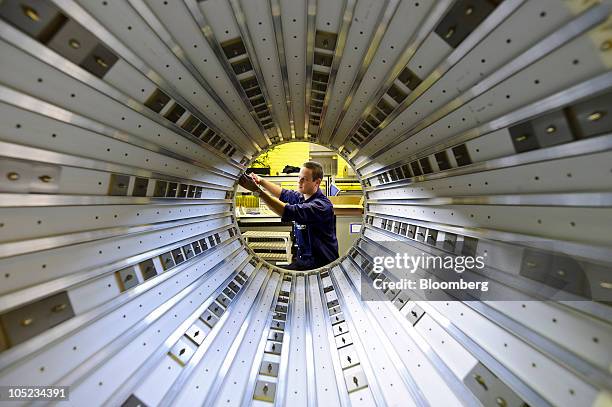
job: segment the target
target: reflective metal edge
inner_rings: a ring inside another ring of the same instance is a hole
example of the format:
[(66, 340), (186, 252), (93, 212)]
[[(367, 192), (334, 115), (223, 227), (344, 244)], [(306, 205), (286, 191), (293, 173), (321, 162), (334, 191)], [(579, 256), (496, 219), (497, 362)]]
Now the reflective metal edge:
[(285, 49), (283, 35), (283, 31), (281, 15), (281, 8), (279, 0), (269, 0), (272, 17), (274, 31), (276, 39), (277, 49), (281, 71), (282, 79), (284, 90), (285, 103), (286, 103), (289, 120), (290, 130), (291, 134), (280, 138), (282, 139), (295, 139), (295, 121), (292, 108), (291, 93), (289, 83)]
[[(166, 222), (159, 224), (149, 224), (130, 227), (126, 226), (115, 227), (63, 234), (59, 235), (6, 242), (0, 244), (0, 259), (63, 247), (108, 238), (148, 232), (166, 229), (173, 227), (199, 223), (205, 220), (209, 220), (209, 217), (196, 217), (194, 218), (182, 218), (181, 220)], [(232, 216), (231, 212), (222, 212), (213, 215), (220, 218)], [(228, 228), (234, 226), (228, 224)]]
[[(502, 270), (490, 266), (482, 272), (475, 272), (467, 269), (464, 275), (476, 278), (486, 277), (491, 284), (493, 289), (498, 289), (506, 291), (514, 290), (517, 294), (516, 301), (538, 301), (542, 302), (547, 301), (551, 303), (557, 301), (558, 290), (535, 281), (527, 281), (528, 279), (518, 276), (509, 274)], [(409, 247), (418, 249), (436, 256), (448, 255), (455, 256), (456, 254), (437, 247), (430, 246), (390, 232), (379, 229), (376, 231), (381, 235), (387, 236), (397, 242), (405, 243)], [(423, 277), (433, 277), (437, 280), (446, 280), (440, 277), (441, 273), (435, 270), (432, 272), (420, 268), (414, 274)], [(376, 241), (366, 236), (362, 240), (365, 247), (371, 246), (378, 249), (383, 250), (381, 245)], [(458, 300), (463, 300), (470, 301), (479, 299), (467, 294), (463, 295), (458, 294), (452, 296)], [(364, 247), (360, 246), (354, 249), (363, 256), (369, 259), (373, 258)], [(390, 250), (384, 250), (385, 253), (396, 253)], [(566, 294), (577, 299), (580, 298), (572, 294)], [(481, 298), (483, 302), (489, 299)]]
[[(343, 373), (343, 369), (340, 363), (340, 358), (335, 340), (330, 316), (326, 309), (326, 297), (324, 291), (320, 272), (314, 274), (317, 280), (318, 290), (322, 305), (322, 314), (324, 319), (327, 338), (336, 382), (336, 390), (342, 407), (351, 407), (351, 401), (345, 385), (345, 381)], [(331, 268), (326, 270), (331, 274)], [(313, 274), (308, 274), (307, 277), (313, 276)]]
[[(146, 281), (130, 290), (121, 294), (112, 301), (103, 304), (91, 310), (76, 316), (14, 347), (8, 349), (0, 353), (0, 371), (5, 371), (12, 368), (18, 363), (27, 360), (34, 359), (39, 353), (53, 344), (58, 342), (72, 334), (78, 330), (94, 322), (109, 313), (119, 308), (124, 304), (148, 290), (155, 288), (158, 284), (172, 277), (186, 268), (197, 264), (209, 256), (205, 256), (200, 259), (199, 256), (193, 258), (201, 261), (191, 263), (185, 262), (171, 270), (162, 274), (157, 278)], [(216, 252), (229, 245), (222, 243), (221, 245), (217, 245), (209, 254)], [(214, 270), (228, 260), (224, 258), (208, 271)], [(242, 248), (237, 248), (234, 252), (239, 252)]]
[(448, 320), (441, 321), (437, 312), (432, 312), (432, 307), (429, 307), (425, 300), (420, 305), (426, 310), (427, 314), (455, 340), (460, 344), (489, 369), (524, 400), (530, 405), (536, 406), (545, 406), (552, 407), (552, 405), (508, 369), (467, 335)]
[[(547, 36), (523, 53), (487, 77), (481, 80), (475, 85), (456, 98), (452, 100), (429, 116), (421, 120), (388, 143), (382, 148), (369, 155), (368, 159), (373, 159), (394, 148), (399, 144), (471, 100), (483, 94), (533, 63), (543, 58), (556, 49), (582, 34), (597, 24), (603, 22), (608, 16), (612, 6), (601, 4), (590, 8), (574, 20), (565, 25), (560, 29)], [(367, 160), (356, 166), (357, 170), (367, 165)]]
[(230, 81), (234, 86), (237, 93), (249, 112), (249, 113), (262, 133), (262, 136), (269, 142), (265, 135), (266, 131), (261, 124), (257, 115), (243, 88), (240, 84), (219, 43), (214, 34), (210, 25), (195, 0), (184, 0), (186, 6), (195, 22), (214, 53)]
[(534, 332), (505, 314), (485, 304), (485, 302), (475, 301), (466, 301), (464, 303), (477, 312), (484, 316), (509, 332), (521, 338), (526, 342), (539, 349), (543, 349), (545, 353), (552, 359), (566, 367), (573, 373), (577, 375), (591, 385), (595, 385), (599, 388), (606, 389), (612, 388), (612, 377), (609, 371), (602, 369), (559, 345), (551, 340)]
[[(147, 6), (143, 0), (128, 0), (129, 4), (136, 12), (149, 26), (155, 33), (159, 40), (165, 44), (168, 48), (182, 64), (185, 69), (191, 74), (196, 81), (205, 91), (208, 95), (228, 116), (231, 120), (247, 139), (252, 140), (247, 131), (241, 124), (233, 113), (212, 88), (196, 67), (191, 62), (186, 56), (182, 48), (174, 39), (171, 34), (165, 27), (154, 12)], [(253, 148), (259, 145), (253, 140)], [(230, 139), (226, 137), (227, 140), (232, 140)], [(237, 144), (233, 141), (232, 144)]]
[(513, 167), (535, 163), (557, 160), (591, 154), (595, 154), (609, 151), (612, 147), (612, 133), (591, 138), (579, 140), (569, 143), (521, 153), (515, 155), (492, 159), (485, 161), (434, 173), (366, 188), (365, 193), (403, 187), (411, 186), (415, 183), (482, 172)]
[[(180, 373), (159, 403), (159, 406), (169, 406), (174, 404), (176, 399), (184, 388), (191, 375), (202, 361), (213, 341), (217, 336), (221, 330), (221, 328), (230, 316), (233, 309), (237, 307), (237, 304), (244, 294), (254, 283), (255, 275), (262, 271), (261, 263), (232, 300), (215, 326), (208, 334), (189, 361), (183, 368)], [(211, 385), (202, 405), (207, 406), (212, 405), (211, 394), (216, 394), (225, 374), (224, 369), (224, 365), (233, 361), (241, 339), (248, 327), (248, 322), (243, 322), (239, 331), (232, 342), (232, 345), (225, 357), (221, 367)], [(255, 299), (250, 305), (245, 321), (248, 321), (253, 313), (254, 305), (260, 302), (267, 285), (271, 277), (272, 271), (268, 269)], [(236, 342), (236, 338), (241, 338), (237, 341)]]
[[(431, 346), (426, 346), (420, 341), (415, 339), (412, 326), (407, 324), (406, 318), (391, 303), (379, 290), (379, 301), (382, 301), (387, 307), (390, 313), (395, 315), (397, 321), (404, 329), (410, 338), (436, 370), (444, 382), (464, 405), (469, 406), (478, 405), (479, 401), (474, 395), (449, 368)], [(396, 365), (401, 365), (400, 373), (404, 382), (417, 399), (427, 400), (424, 395), (406, 367), (400, 360), (392, 357), (390, 359), (396, 361)], [(349, 276), (344, 265), (340, 266), (355, 295), (360, 295), (359, 290), (355, 283)], [(359, 274), (362, 279), (371, 279), (359, 266), (354, 259), (349, 256), (349, 261), (353, 267)], [(363, 309), (369, 317), (380, 325), (379, 321), (366, 305)], [(390, 342), (382, 344), (387, 350), (387, 354), (391, 355), (395, 352)], [(380, 337), (385, 335), (382, 329), (374, 327), (378, 332)]]
[[(74, 0), (50, 0), (58, 7), (80, 24), (85, 27), (118, 54), (119, 56), (153, 82), (167, 94), (177, 101), (201, 121), (216, 132), (228, 140), (234, 140), (229, 137), (207, 118), (204, 114), (181, 95), (170, 82), (166, 81), (162, 76), (146, 65), (144, 61), (128, 48), (116, 37), (101, 24)], [(245, 156), (249, 156), (239, 145), (235, 147)]]
[[(583, 379), (590, 384), (595, 384), (603, 388), (612, 388), (612, 378), (607, 371), (583, 359), (552, 340), (531, 330), (505, 314), (487, 305), (487, 301), (479, 301), (468, 293), (453, 294), (445, 291), (445, 295), (461, 302), (508, 332), (519, 337), (531, 346), (539, 350)], [(569, 307), (557, 307), (557, 302), (553, 299), (535, 295), (522, 290), (514, 285), (497, 278), (489, 278), (490, 282), (498, 286), (509, 286), (511, 290), (520, 291), (528, 297), (524, 301), (545, 301), (554, 308), (566, 309)], [(365, 241), (391, 255), (396, 253), (389, 250), (375, 241), (366, 237)], [(433, 276), (438, 280), (443, 280), (435, 273), (419, 268), (417, 274), (424, 277)], [(487, 276), (498, 276), (497, 269), (487, 268)], [(359, 247), (358, 251), (370, 261), (372, 257), (363, 249)], [(396, 240), (410, 242), (409, 239), (399, 236)], [(476, 274), (482, 274), (466, 270), (469, 275)]]
[[(268, 289), (268, 285), (272, 279), (272, 274), (278, 274), (278, 280), (275, 289), (275, 293), (278, 293), (282, 284), (282, 279), (281, 274), (268, 269), (265, 279), (250, 307), (245, 319), (241, 325), (238, 333), (234, 339), (212, 384), (202, 405), (206, 406), (213, 405), (217, 397), (225, 379), (228, 371), (233, 363), (237, 353), (243, 341), (248, 329), (252, 323), (257, 309), (262, 303), (265, 293)], [(277, 298), (276, 294), (270, 305), (269, 313), (273, 311)], [(228, 305), (229, 312), (234, 301)], [(165, 397), (160, 404), (165, 405)], [(259, 369), (259, 364), (255, 366)]]
[[(360, 301), (361, 308), (370, 322), (369, 327), (375, 331), (376, 335), (392, 363), (397, 370), (408, 391), (412, 397), (416, 405), (421, 406), (429, 406), (430, 404), (406, 367), (401, 361), (397, 352), (393, 347), (389, 339), (379, 325), (377, 319), (373, 317), (372, 313), (367, 306), (363, 306), (363, 301)], [(359, 290), (355, 286), (352, 280), (349, 276), (343, 264), (339, 264), (339, 268), (351, 289), (355, 295), (360, 296)]]
[(304, 320), (305, 328), (305, 342), (306, 364), (307, 388), (307, 405), (310, 407), (317, 407), (316, 384), (314, 366), (315, 366), (312, 333), (312, 313), (311, 308), (309, 279), (308, 275), (303, 275), (299, 277), (304, 278), (304, 300), (305, 322)]
[[(605, 304), (592, 301), (586, 301), (578, 296), (570, 293), (564, 293), (560, 301), (557, 296), (559, 290), (538, 282), (508, 273), (502, 270), (489, 266), (487, 270), (491, 273), (487, 276), (493, 283), (510, 288), (517, 291), (530, 298), (537, 301), (554, 301), (555, 306), (565, 309), (570, 309), (574, 312), (580, 312), (600, 319), (608, 323), (612, 323), (612, 316), (609, 312), (609, 308)], [(435, 253), (437, 255), (455, 255), (455, 253), (446, 250), (442, 248), (428, 245), (374, 226), (371, 230), (379, 234), (390, 237), (397, 241), (404, 242), (409, 245), (420, 249), (425, 252)], [(367, 236), (363, 236), (362, 241), (367, 244), (371, 244), (390, 254), (394, 253), (371, 238)], [(354, 249), (363, 254), (364, 250), (359, 244)], [(573, 301), (568, 300), (567, 297), (575, 297)], [(472, 271), (468, 271), (468, 274), (479, 274)], [(538, 287), (534, 291), (534, 287)]]
[(405, 158), (392, 164), (387, 165), (382, 168), (363, 175), (362, 178), (371, 178), (399, 165), (404, 164), (435, 153), (453, 146), (464, 143), (485, 135), (494, 131), (502, 129), (529, 118), (537, 116), (546, 112), (558, 109), (575, 102), (604, 92), (612, 87), (612, 72), (607, 72), (597, 76), (566, 89), (553, 94), (541, 100), (532, 103), (511, 112), (494, 120), (459, 134), (433, 146), (428, 147), (414, 154), (410, 154)]
[[(54, 68), (61, 67), (61, 72), (75, 79), (100, 92), (173, 132), (179, 134), (204, 148), (221, 159), (226, 160), (228, 164), (240, 170), (244, 167), (231, 158), (224, 155), (178, 126), (174, 123), (151, 111), (138, 101), (126, 95), (106, 82), (78, 66), (15, 28), (0, 20), (0, 37), (9, 44)], [(180, 155), (172, 152), (134, 136), (123, 133), (124, 137), (128, 137), (148, 149), (182, 157)], [(76, 115), (78, 119), (86, 123), (97, 123), (92, 120)], [(53, 117), (59, 120), (66, 120), (69, 116)], [(38, 98), (28, 97), (38, 103)], [(107, 128), (104, 124), (96, 127)], [(112, 131), (110, 137), (118, 132)], [(41, 110), (31, 110), (36, 113)], [(82, 124), (80, 127), (89, 128)], [(20, 106), (29, 110), (27, 106)], [(53, 104), (47, 103), (50, 107)], [(188, 160), (186, 157), (181, 160)]]
[(384, 119), (365, 142), (362, 146), (356, 148), (349, 157), (353, 159), (360, 150), (369, 144), (371, 140), (419, 97), (424, 93), (458, 62), (470, 52), (482, 40), (496, 28), (524, 3), (526, 0), (508, 0), (501, 3), (495, 9), (465, 40), (461, 42), (457, 48), (452, 51), (450, 55), (431, 72), (414, 91), (410, 92), (405, 100), (400, 103), (388, 117)]
[[(97, 266), (84, 269), (72, 274), (63, 276), (50, 280), (0, 295), (0, 314), (22, 305), (63, 290), (78, 286), (87, 281), (141, 262), (150, 258), (152, 258), (185, 245), (196, 240), (194, 236), (209, 236), (213, 234), (225, 231), (231, 227), (231, 226), (224, 226), (196, 235), (135, 255), (101, 266)], [(230, 242), (238, 239), (234, 237), (225, 241)]]
[(238, 176), (218, 169), (204, 163), (190, 159), (135, 136), (112, 128), (106, 125), (95, 121), (62, 108), (32, 97), (28, 95), (0, 85), (0, 103), (5, 103), (35, 114), (91, 131), (106, 137), (113, 139), (176, 159), (182, 162), (196, 166), (216, 175), (232, 180), (232, 182)]
[(10, 193), (0, 192), (0, 208), (5, 207), (27, 207), (74, 206), (97, 205), (192, 205), (233, 203), (233, 200), (227, 199), (193, 198), (179, 198), (120, 196), (94, 195), (43, 194), (41, 193), (32, 194)]
[[(495, 240), (510, 244), (516, 244), (520, 246), (539, 248), (543, 250), (551, 250), (587, 260), (597, 261), (603, 264), (610, 264), (610, 247), (601, 246), (587, 245), (579, 242), (565, 241), (545, 238), (538, 236), (521, 234), (474, 227), (459, 227), (445, 224), (423, 221), (410, 218), (405, 218), (375, 211), (369, 211), (370, 214), (380, 218), (384, 218), (425, 227), (465, 236), (488, 240)], [(365, 225), (366, 229), (370, 228), (373, 229), (370, 225)], [(530, 246), (525, 246), (525, 242), (529, 242)]]
[[(247, 407), (251, 405), (256, 384), (257, 378), (259, 375), (259, 369), (263, 360), (265, 347), (269, 334), (275, 307), (278, 302), (278, 297), (283, 284), (284, 273), (280, 273), (279, 281), (280, 280), (274, 294), (274, 298), (264, 324), (264, 328), (259, 342), (256, 349), (255, 355), (248, 378), (245, 391), (244, 392), (240, 403), (241, 407)], [(278, 403), (280, 394), (277, 387), (277, 391), (275, 397), (275, 402)], [(283, 337), (283, 343), (285, 343), (286, 333)], [(291, 308), (290, 303), (286, 306), (290, 309)], [(285, 323), (285, 328), (288, 326)], [(280, 371), (278, 375), (280, 378)]]
[(376, 28), (374, 35), (369, 45), (365, 55), (354, 79), (350, 89), (345, 98), (343, 106), (338, 117), (331, 127), (329, 140), (326, 138), (321, 138), (321, 142), (332, 144), (335, 137), (337, 128), (344, 117), (361, 82), (369, 66), (388, 27), (390, 21), (395, 14), (400, 0), (382, 0), (386, 2), (386, 7), (382, 9), (377, 19)]
[(23, 157), (36, 157), (36, 162), (40, 162), (87, 169), (131, 175), (139, 177), (159, 179), (174, 182), (199, 184), (205, 188), (226, 191), (232, 191), (234, 187), (211, 184), (205, 182), (178, 178), (155, 172), (134, 167), (66, 154), (8, 142), (0, 141), (0, 157), (6, 157), (23, 160)]
[[(96, 353), (93, 358), (89, 359), (84, 363), (56, 382), (57, 386), (68, 385), (75, 388), (90, 376), (95, 373), (96, 368), (102, 367), (106, 362), (114, 356), (172, 308), (194, 291), (204, 284), (212, 274), (224, 265), (228, 264), (238, 258), (239, 252), (234, 250), (227, 258), (223, 259), (173, 298), (152, 312), (149, 317), (140, 321), (127, 330), (126, 334), (119, 339), (108, 344)], [(193, 323), (198, 317), (214, 299), (218, 293), (220, 285), (209, 298), (192, 313), (190, 317), (184, 320), (179, 326), (157, 349), (157, 354), (144, 362), (138, 373), (133, 374), (111, 395), (110, 400), (115, 399), (124, 394), (126, 387), (133, 382), (134, 377), (141, 378), (155, 369), (152, 362), (158, 362), (166, 356), (168, 351)], [(120, 402), (111, 404), (107, 401), (104, 405), (120, 405)], [(234, 272), (222, 284), (234, 276), (238, 272)], [(248, 262), (248, 257), (240, 263)]]
[(357, 0), (344, 0), (344, 11), (342, 14), (342, 20), (331, 65), (329, 77), (326, 90), (320, 119), (320, 123), (316, 137), (318, 141), (320, 138), (328, 107), (340, 64), (348, 37), (348, 32), (352, 23), (353, 17), (355, 11)]
[(305, 90), (304, 95), (305, 99), (304, 120), (304, 130), (303, 139), (308, 141), (309, 137), (308, 129), (309, 127), (310, 107), (310, 102), (312, 87), (313, 66), (314, 62), (314, 48), (316, 24), (317, 0), (307, 0), (307, 33), (306, 56), (306, 67)]
[[(165, 358), (167, 353), (178, 340), (183, 336), (185, 332), (212, 303), (215, 299), (223, 290), (248, 263), (251, 257), (247, 256), (235, 269), (191, 315), (169, 336), (163, 344), (158, 347), (156, 356), (146, 359), (137, 372), (133, 374), (117, 389), (116, 389), (111, 397), (105, 401), (105, 405), (114, 406), (121, 405), (135, 389), (137, 385), (141, 383), (146, 374), (154, 370), (155, 366)], [(228, 264), (237, 257), (238, 253), (232, 253), (229, 260), (223, 259), (220, 264)], [(214, 272), (221, 268), (221, 266), (215, 266), (210, 271)]]
[[(339, 269), (342, 274), (343, 271), (339, 263), (333, 268), (329, 268), (329, 276), (332, 281), (338, 300), (346, 322), (348, 326), (355, 349), (359, 356), (360, 364), (368, 380), (368, 386), (372, 394), (374, 400), (377, 406), (382, 407), (388, 406), (382, 390), (370, 362), (369, 354), (361, 342), (361, 338), (358, 333), (352, 317), (351, 311), (346, 304), (343, 293), (338, 287), (339, 285), (334, 274), (334, 269)], [(344, 379), (338, 385), (342, 385), (346, 386)]]
[(608, 207), (612, 206), (612, 192), (572, 192), (568, 193), (502, 194), (488, 195), (460, 196), (431, 198), (369, 199), (367, 204), (396, 205), (406, 206), (415, 205), (433, 206), (448, 205), (480, 205), (525, 206), (550, 206), (555, 207), (559, 206), (568, 207)]
[[(427, 16), (415, 32), (411, 36), (408, 40), (404, 50), (388, 72), (384, 81), (378, 89), (369, 98), (369, 102), (357, 120), (341, 141), (341, 148), (344, 148), (347, 141), (356, 131), (385, 93), (388, 91), (392, 84), (406, 66), (429, 35), (435, 28), (438, 23), (454, 2), (454, 0), (438, 0), (433, 5)], [(350, 160), (355, 156), (352, 152), (349, 156)]]
[[(274, 108), (274, 104), (270, 101), (270, 97), (268, 91), (260, 65), (258, 56), (253, 45), (244, 12), (242, 10), (239, 0), (230, 0), (230, 5), (234, 13), (233, 16), (238, 27), (248, 54), (258, 82), (268, 108), (270, 111), (272, 116), (276, 118), (276, 127), (281, 139), (283, 139), (278, 120), (278, 111)], [(266, 131), (262, 132), (269, 146), (272, 143)]]
[(425, 309), (427, 314), (455, 340), (503, 381), (526, 401), (528, 401), (529, 405), (548, 406), (553, 407), (536, 392), (502, 364), (482, 348), (448, 320), (445, 317), (443, 322), (436, 311), (432, 312), (433, 308), (428, 305), (426, 300), (423, 300), (420, 305)]
[[(527, 343), (545, 354), (577, 375), (591, 385), (596, 385), (602, 388), (608, 388), (612, 387), (612, 378), (609, 372), (585, 360), (551, 340), (531, 330), (527, 327), (514, 320), (505, 314), (489, 306), (483, 301), (473, 301), (468, 299), (462, 302), (462, 303), (513, 335), (517, 336)], [(445, 292), (446, 296), (461, 300), (466, 299), (450, 293)], [(369, 242), (383, 250), (383, 246), (368, 238)], [(418, 274), (423, 275), (430, 274), (426, 271), (421, 269)], [(549, 300), (549, 304), (556, 307), (556, 302)], [(496, 284), (504, 285), (503, 282), (495, 281)], [(464, 296), (472, 298), (468, 293)], [(393, 253), (387, 250), (385, 252)]]
[[(289, 294), (289, 301), (287, 306), (287, 310), (283, 338), (283, 346), (281, 350), (278, 377), (277, 390), (275, 400), (275, 407), (285, 407), (285, 402), (287, 381), (287, 377), (289, 369), (289, 352), (291, 341), (293, 337), (292, 333), (294, 306), (296, 299), (295, 290), (296, 292), (296, 279), (297, 275), (294, 273), (288, 273), (284, 270), (276, 268), (276, 271), (281, 272), (281, 281), (285, 274), (292, 276), (291, 288)], [(252, 404), (252, 399), (248, 400), (245, 398), (243, 407), (245, 407)], [(264, 344), (267, 339), (262, 338)], [(253, 392), (247, 394), (251, 397)], [(273, 317), (275, 313), (271, 313), (271, 317)]]

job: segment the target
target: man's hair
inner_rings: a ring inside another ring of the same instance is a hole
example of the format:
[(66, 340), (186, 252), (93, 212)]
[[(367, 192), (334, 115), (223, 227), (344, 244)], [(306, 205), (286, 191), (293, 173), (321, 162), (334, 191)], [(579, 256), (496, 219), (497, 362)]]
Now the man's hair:
[(322, 180), (324, 175), (323, 168), (321, 164), (317, 162), (313, 161), (308, 161), (303, 164), (303, 167), (310, 169), (312, 171), (312, 175), (313, 181), (320, 179)]

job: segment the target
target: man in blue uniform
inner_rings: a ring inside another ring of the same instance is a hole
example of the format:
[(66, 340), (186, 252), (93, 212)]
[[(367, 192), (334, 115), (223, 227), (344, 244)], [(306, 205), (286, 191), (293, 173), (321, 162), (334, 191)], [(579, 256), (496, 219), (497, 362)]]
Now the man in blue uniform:
[[(332, 202), (321, 192), (319, 187), (323, 177), (323, 167), (318, 163), (310, 161), (303, 164), (298, 176), (298, 191), (287, 190), (254, 174), (242, 175), (239, 181), (240, 185), (260, 196), (271, 210), (282, 217), (283, 222), (293, 221), (293, 229), (298, 249), (293, 261), (287, 268), (298, 270), (307, 270), (323, 266), (338, 258), (338, 244), (335, 231), (335, 220)], [(260, 186), (266, 189), (261, 190)]]

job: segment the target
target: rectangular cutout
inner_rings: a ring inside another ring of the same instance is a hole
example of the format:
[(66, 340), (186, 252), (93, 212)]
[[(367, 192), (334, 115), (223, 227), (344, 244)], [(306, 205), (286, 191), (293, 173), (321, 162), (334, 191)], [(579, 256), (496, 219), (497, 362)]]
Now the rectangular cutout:
[(212, 313), (208, 308), (200, 317), (201, 320), (208, 326), (212, 329), (216, 324), (218, 320), (217, 316)]
[(280, 355), (282, 350), (282, 343), (267, 340), (265, 347), (265, 352), (268, 353), (276, 355)]
[(574, 130), (576, 138), (587, 138), (612, 132), (612, 113), (611, 109), (612, 103), (612, 92), (608, 92), (577, 104), (566, 109), (569, 120)]
[(145, 106), (157, 113), (159, 113), (170, 100), (170, 97), (161, 90), (157, 88), (149, 97), (145, 102)]
[(158, 274), (157, 273), (154, 263), (151, 259), (139, 263), (139, 267), (143, 278), (143, 282), (154, 277)]
[(45, 44), (68, 21), (67, 19), (53, 3), (29, 0), (24, 0), (20, 1), (6, 1), (0, 2), (0, 17), (30, 36)]
[(191, 133), (195, 127), (199, 124), (199, 120), (192, 115), (189, 115), (185, 121), (181, 124), (181, 128)]
[(452, 151), (455, 157), (456, 163), (457, 161), (458, 166), (462, 166), (471, 164), (472, 162), (470, 158), (469, 153), (465, 144), (460, 145), (452, 148)]
[(438, 166), (439, 170), (443, 171), (444, 170), (450, 169), (451, 167), (447, 152), (444, 150), (442, 151), (434, 154), (435, 159)]
[(166, 195), (166, 197), (175, 198), (178, 190), (178, 184), (176, 183), (169, 183)]
[(183, 114), (184, 114), (185, 110), (182, 106), (175, 102), (175, 103), (166, 114), (165, 118), (174, 123), (176, 123)]
[(160, 257), (162, 265), (165, 271), (175, 266), (175, 263), (171, 252), (163, 253)]
[(75, 315), (67, 293), (68, 292), (62, 292), (34, 302), (0, 315), (0, 322), (6, 337), (7, 346), (11, 347), (23, 342), (71, 318)]
[(155, 181), (154, 197), (165, 197), (166, 195), (166, 191), (168, 184), (166, 181), (156, 180)]
[(236, 57), (242, 55), (246, 54), (246, 49), (242, 40), (240, 37), (239, 37), (223, 42), (221, 45), (227, 59), (231, 59)]
[(413, 90), (421, 83), (421, 79), (415, 74), (407, 67), (405, 67), (402, 71), (398, 77), (398, 80), (411, 90)]
[(134, 287), (139, 284), (139, 281), (133, 266), (123, 269), (116, 272), (115, 273), (120, 288), (122, 292)]
[(277, 377), (278, 375), (279, 368), (279, 364), (275, 362), (272, 362), (264, 360), (261, 365), (259, 371), (260, 374), (269, 376), (273, 377)]
[(128, 187), (129, 185), (130, 177), (126, 175), (112, 174), (111, 175), (108, 194), (112, 196), (127, 196)]
[(422, 172), (420, 167), (418, 161), (414, 161), (410, 163), (411, 168), (414, 175), (414, 176), (418, 176), (422, 175)]
[(458, 235), (447, 232), (445, 232), (443, 247), (443, 249), (449, 251), (454, 252), (456, 245), (457, 240), (457, 236)]
[(260, 380), (258, 380), (256, 384), (255, 389), (252, 397), (256, 400), (272, 403), (274, 402), (275, 398), (276, 387), (276, 383)]
[(182, 248), (185, 255), (186, 259), (189, 259), (195, 256), (194, 250), (191, 244), (189, 244), (182, 247)]
[(317, 30), (315, 34), (315, 48), (323, 49), (325, 50), (332, 51), (335, 49), (337, 36), (335, 33)]
[(419, 162), (422, 170), (424, 174), (428, 174), (432, 172), (432, 169), (431, 164), (429, 160), (429, 157), (425, 157), (421, 159), (420, 158)]
[(465, 38), (477, 28), (480, 24), (496, 7), (500, 0), (458, 0), (445, 15), (435, 29), (435, 31), (451, 48), (457, 48)]
[(530, 122), (526, 122), (513, 126), (509, 128), (510, 136), (516, 152), (520, 153), (537, 149), (540, 147), (537, 139), (535, 136), (533, 128)]
[(420, 306), (417, 305), (413, 303), (412, 307), (410, 309), (407, 313), (406, 316), (407, 318), (412, 324), (414, 326), (418, 323), (425, 313)]
[(180, 184), (179, 186), (178, 193), (177, 197), (182, 198), (186, 198), (188, 197), (189, 185), (187, 184)]
[(201, 345), (207, 333), (207, 329), (203, 323), (199, 319), (194, 322), (194, 324), (185, 332), (185, 336), (188, 338), (198, 346)]
[(94, 49), (88, 54), (80, 66), (92, 74), (102, 79), (106, 74), (118, 60), (118, 57), (102, 44), (98, 43)]
[(96, 37), (74, 20), (69, 19), (56, 33), (47, 44), (48, 47), (70, 61), (78, 65), (85, 61), (88, 55), (95, 49), (99, 42)]
[(147, 192), (149, 180), (146, 178), (135, 177), (135, 181), (132, 196), (143, 197), (147, 196)]
[(196, 346), (189, 341), (187, 337), (183, 336), (177, 342), (170, 350), (168, 353), (169, 356), (182, 366), (185, 366), (191, 358), (195, 352)]

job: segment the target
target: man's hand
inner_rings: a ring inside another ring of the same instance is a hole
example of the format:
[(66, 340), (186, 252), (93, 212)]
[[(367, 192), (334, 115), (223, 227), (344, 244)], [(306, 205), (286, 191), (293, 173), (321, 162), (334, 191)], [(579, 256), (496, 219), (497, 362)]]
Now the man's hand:
[(249, 173), (251, 174), (248, 174), (257, 185), (261, 185), (262, 180), (258, 175), (254, 173)]
[(257, 185), (263, 188), (275, 198), (279, 198), (282, 192), (282, 188), (278, 185), (272, 182), (261, 177), (254, 173), (246, 174), (245, 173), (245, 177), (248, 178)]
[(243, 174), (239, 179), (239, 184), (246, 189), (252, 192), (260, 191), (258, 184), (254, 181), (252, 177), (245, 174)]

